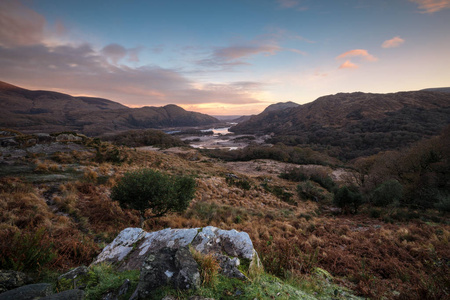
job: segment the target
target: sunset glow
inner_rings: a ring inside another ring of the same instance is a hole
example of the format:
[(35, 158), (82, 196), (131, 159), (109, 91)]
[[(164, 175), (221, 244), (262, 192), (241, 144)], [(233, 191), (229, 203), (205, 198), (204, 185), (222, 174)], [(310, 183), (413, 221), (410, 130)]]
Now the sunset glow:
[(0, 80), (26, 88), (58, 91), (74, 95), (87, 95), (105, 98), (133, 107), (177, 104), (186, 109), (217, 115), (257, 114), (272, 103), (292, 101), (300, 104), (310, 102), (323, 95), (355, 91), (383, 93), (437, 87), (450, 86), (450, 0), (411, 0), (381, 1), (359, 0), (341, 1), (329, 0), (317, 1), (307, 0), (153, 1), (61, 1), (45, 0), (27, 1), (5, 0), (0, 2)]

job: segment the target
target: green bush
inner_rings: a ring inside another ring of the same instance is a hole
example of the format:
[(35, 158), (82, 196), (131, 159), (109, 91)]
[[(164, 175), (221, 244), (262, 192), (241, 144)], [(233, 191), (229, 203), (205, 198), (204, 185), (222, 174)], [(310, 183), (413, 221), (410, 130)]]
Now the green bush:
[(340, 188), (339, 188), (335, 194), (333, 201), (335, 205), (342, 209), (344, 213), (349, 211), (353, 213), (357, 213), (358, 208), (362, 203), (362, 196), (359, 192), (355, 187), (350, 187), (344, 186)]
[(450, 212), (450, 196), (449, 194), (445, 195), (444, 194), (440, 194), (438, 197), (438, 201), (435, 205), (435, 208), (442, 212), (446, 212), (446, 213)]
[(396, 180), (389, 180), (384, 182), (380, 185), (373, 191), (372, 196), (373, 205), (380, 207), (384, 206), (393, 205), (397, 206), (400, 202), (403, 196), (403, 188), (401, 184)]
[[(185, 210), (194, 196), (195, 190), (195, 178), (187, 176), (171, 175), (150, 169), (142, 169), (137, 171), (127, 172), (119, 182), (112, 188), (111, 195), (112, 200), (118, 201), (121, 206), (127, 208), (135, 209), (139, 211), (141, 215), (141, 224), (146, 219), (160, 217), (171, 211), (180, 212)], [(145, 218), (145, 211), (151, 209), (151, 215)]]

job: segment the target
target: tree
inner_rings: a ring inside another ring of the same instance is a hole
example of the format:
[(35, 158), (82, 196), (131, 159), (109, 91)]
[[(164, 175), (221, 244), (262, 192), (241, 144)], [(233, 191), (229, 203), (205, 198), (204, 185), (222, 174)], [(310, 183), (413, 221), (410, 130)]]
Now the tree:
[(336, 193), (333, 200), (334, 204), (340, 208), (344, 211), (352, 210), (352, 213), (357, 213), (358, 206), (359, 207), (362, 203), (362, 196), (359, 192), (355, 187), (350, 187), (344, 186), (340, 188), (339, 188)]
[[(160, 217), (171, 211), (180, 212), (186, 210), (195, 193), (195, 178), (187, 176), (171, 175), (150, 169), (141, 169), (136, 171), (127, 172), (116, 185), (112, 188), (111, 195), (111, 199), (119, 202), (121, 207), (135, 209), (140, 212), (141, 224), (141, 228), (146, 219)], [(144, 213), (151, 208), (151, 215), (149, 216)]]
[(375, 189), (372, 193), (372, 200), (374, 205), (379, 207), (383, 206), (394, 205), (398, 206), (403, 196), (403, 188), (401, 184), (396, 180), (389, 180), (384, 182)]

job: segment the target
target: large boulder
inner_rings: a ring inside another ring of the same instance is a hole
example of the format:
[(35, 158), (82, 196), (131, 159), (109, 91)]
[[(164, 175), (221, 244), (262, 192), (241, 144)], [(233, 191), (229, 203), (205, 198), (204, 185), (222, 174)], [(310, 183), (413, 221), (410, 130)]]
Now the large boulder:
[(130, 270), (137, 269), (141, 270), (140, 280), (137, 291), (139, 296), (144, 296), (157, 287), (169, 285), (179, 289), (196, 288), (200, 283), (199, 271), (196, 262), (192, 256), (191, 251), (197, 251), (204, 255), (211, 254), (216, 257), (220, 265), (220, 272), (225, 276), (245, 279), (251, 273), (263, 268), (248, 233), (232, 230), (222, 230), (212, 226), (202, 228), (184, 229), (166, 229), (155, 232), (146, 232), (139, 228), (128, 228), (123, 230), (112, 243), (105, 247), (92, 264), (107, 262), (116, 265), (119, 270)]

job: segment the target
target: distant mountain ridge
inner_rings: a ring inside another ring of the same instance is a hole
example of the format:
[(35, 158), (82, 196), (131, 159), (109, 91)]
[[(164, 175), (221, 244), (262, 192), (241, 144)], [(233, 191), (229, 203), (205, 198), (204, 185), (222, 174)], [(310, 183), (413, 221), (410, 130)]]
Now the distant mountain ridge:
[(261, 113), (268, 113), (272, 111), (288, 109), (289, 108), (294, 108), (300, 106), (300, 105), (291, 101), (287, 101), (289, 102), (281, 102), (270, 105)]
[(450, 87), (442, 87), (438, 88), (429, 88), (421, 90), (422, 91), (428, 91), (441, 92), (450, 93)]
[(245, 134), (255, 133), (270, 134), (274, 136), (271, 142), (282, 142), (289, 145), (315, 145), (315, 147), (334, 147), (335, 151), (341, 152), (335, 155), (346, 158), (350, 158), (362, 155), (369, 155), (381, 150), (395, 149), (415, 142), (423, 138), (439, 134), (444, 127), (450, 124), (450, 93), (423, 91), (384, 94), (362, 93), (342, 93), (321, 97), (310, 103), (287, 109), (264, 112), (232, 127), (230, 131)]
[(200, 113), (187, 111), (182, 108), (172, 104), (161, 107), (153, 107), (131, 108), (110, 100), (91, 97), (76, 97), (61, 93), (49, 91), (33, 91), (25, 89), (0, 81), (0, 126), (27, 132), (49, 131), (50, 132), (71, 130), (90, 135), (96, 135), (113, 131), (146, 128), (154, 128), (208, 125), (220, 122), (216, 118)]

